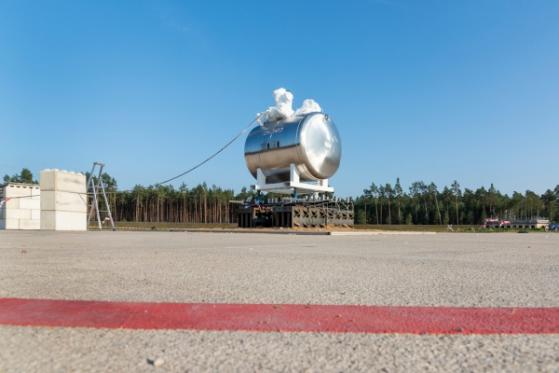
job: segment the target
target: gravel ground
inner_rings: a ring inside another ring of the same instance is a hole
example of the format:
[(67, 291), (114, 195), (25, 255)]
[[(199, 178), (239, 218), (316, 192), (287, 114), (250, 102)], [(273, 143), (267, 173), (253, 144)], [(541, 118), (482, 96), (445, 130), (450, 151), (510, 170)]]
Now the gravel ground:
[[(175, 372), (196, 371), (317, 371), (402, 371), (519, 371), (559, 371), (559, 338), (555, 336), (436, 336), (285, 333), (156, 331), (96, 330), (5, 327), (0, 329), (0, 372), (95, 371), (171, 371)], [(156, 367), (152, 365), (158, 358), (162, 365)]]
[[(559, 306), (559, 234), (466, 234), (343, 236), (338, 237), (160, 232), (96, 232), (70, 233), (1, 231), (0, 236), (0, 297), (145, 301), (401, 305), (490, 306)], [(133, 371), (137, 370), (204, 371), (300, 370), (323, 371), (412, 370), (445, 371), (501, 370), (514, 371), (559, 371), (559, 335), (473, 336), (432, 336), (339, 334), (152, 331), (11, 327), (0, 327), (0, 372), (42, 371)]]

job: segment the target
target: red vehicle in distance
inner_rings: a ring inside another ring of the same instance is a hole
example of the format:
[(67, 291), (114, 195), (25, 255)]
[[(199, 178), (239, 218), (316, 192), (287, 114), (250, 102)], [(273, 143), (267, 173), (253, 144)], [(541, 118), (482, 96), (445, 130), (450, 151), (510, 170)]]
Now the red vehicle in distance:
[(483, 226), (486, 228), (512, 228), (512, 223), (510, 222), (512, 221), (495, 218), (488, 218), (484, 220)]

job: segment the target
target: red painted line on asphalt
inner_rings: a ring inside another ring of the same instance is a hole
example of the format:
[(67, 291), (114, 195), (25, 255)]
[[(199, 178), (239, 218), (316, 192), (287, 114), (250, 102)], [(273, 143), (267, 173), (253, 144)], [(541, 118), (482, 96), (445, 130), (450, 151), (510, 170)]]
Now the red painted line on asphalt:
[(351, 305), (299, 305), (176, 303), (147, 303), (0, 298), (0, 325), (134, 329), (176, 329), (225, 331), (294, 332), (388, 333), (432, 334), (559, 334), (559, 307), (541, 308), (488, 308), (442, 307), (361, 306)]

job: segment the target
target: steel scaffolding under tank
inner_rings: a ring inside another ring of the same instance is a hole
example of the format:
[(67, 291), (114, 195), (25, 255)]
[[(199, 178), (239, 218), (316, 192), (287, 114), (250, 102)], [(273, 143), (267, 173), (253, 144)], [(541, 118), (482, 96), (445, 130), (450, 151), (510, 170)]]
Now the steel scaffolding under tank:
[(337, 227), (353, 227), (354, 223), (354, 208), (352, 200), (332, 200), (310, 201), (295, 201), (287, 202), (274, 200), (264, 203), (244, 203), (237, 211), (238, 226), (242, 228), (268, 227), (299, 228), (325, 228), (330, 226)]

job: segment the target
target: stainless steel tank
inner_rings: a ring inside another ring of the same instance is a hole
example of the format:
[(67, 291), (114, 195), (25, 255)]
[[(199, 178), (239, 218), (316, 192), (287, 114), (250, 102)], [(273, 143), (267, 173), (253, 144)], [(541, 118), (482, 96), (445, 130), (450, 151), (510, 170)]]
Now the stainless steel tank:
[(301, 181), (309, 181), (327, 179), (334, 175), (339, 166), (341, 158), (341, 141), (335, 125), (327, 114), (316, 112), (297, 117), (293, 119), (276, 123), (266, 127), (260, 126), (253, 129), (247, 137), (245, 144), (245, 158), (248, 169), (255, 178), (259, 167), (270, 183), (289, 181), (290, 177), (290, 165), (294, 164), (297, 168)]

